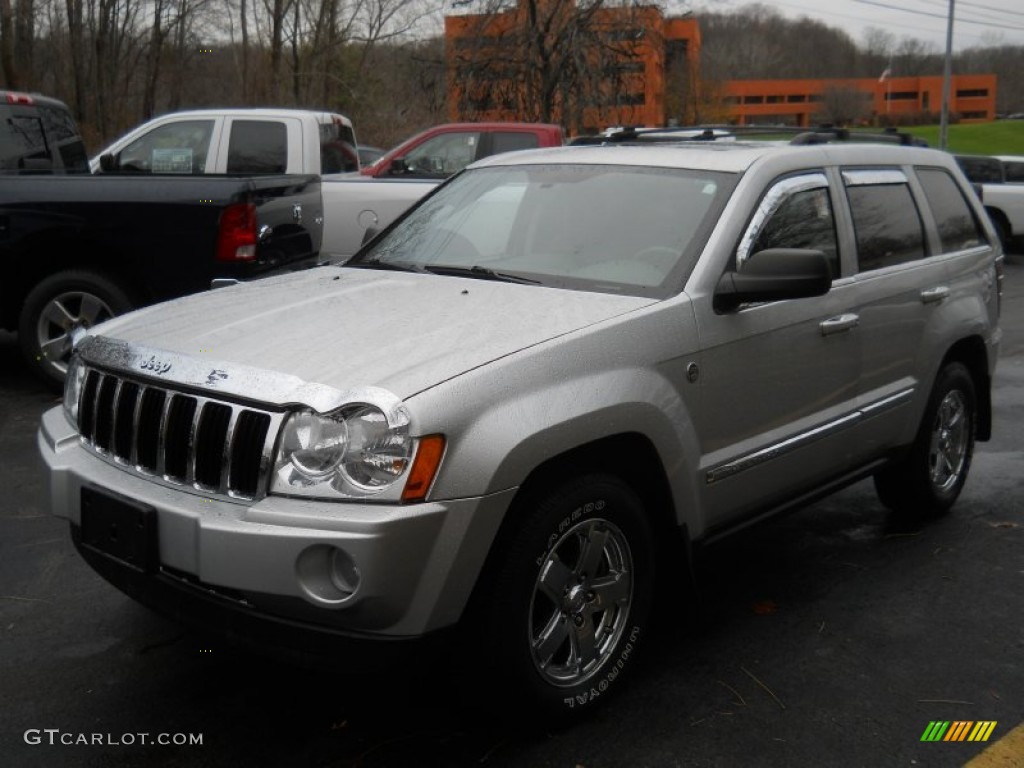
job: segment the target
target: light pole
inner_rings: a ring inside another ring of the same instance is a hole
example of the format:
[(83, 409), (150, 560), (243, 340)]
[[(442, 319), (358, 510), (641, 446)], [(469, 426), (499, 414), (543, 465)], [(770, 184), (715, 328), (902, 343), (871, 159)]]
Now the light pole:
[(940, 149), (946, 149), (948, 141), (949, 108), (951, 89), (952, 63), (952, 48), (955, 0), (949, 0), (949, 10), (947, 24), (947, 31), (943, 78), (943, 86), (941, 108), (939, 143)]

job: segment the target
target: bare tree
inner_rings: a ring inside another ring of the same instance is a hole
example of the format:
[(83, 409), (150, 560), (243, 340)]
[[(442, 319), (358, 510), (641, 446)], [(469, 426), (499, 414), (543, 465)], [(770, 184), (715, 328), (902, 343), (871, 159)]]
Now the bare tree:
[(815, 115), (815, 120), (823, 124), (829, 124), (837, 126), (849, 126), (857, 123), (869, 115), (871, 94), (860, 90), (852, 86), (839, 83), (829, 83), (823, 91), (820, 105)]
[(650, 6), (621, 5), (629, 14), (611, 16), (603, 12), (612, 5), (604, 0), (520, 0), (515, 10), (500, 14), (501, 3), (490, 2), (483, 12), (450, 25), (459, 29), (452, 57), (457, 112), (468, 116), (488, 114), (497, 117), (564, 123), (577, 130), (583, 128), (586, 114), (601, 114), (608, 118), (630, 114), (630, 108), (643, 103), (644, 73), (641, 49), (650, 43), (653, 28), (647, 17), (654, 9)]

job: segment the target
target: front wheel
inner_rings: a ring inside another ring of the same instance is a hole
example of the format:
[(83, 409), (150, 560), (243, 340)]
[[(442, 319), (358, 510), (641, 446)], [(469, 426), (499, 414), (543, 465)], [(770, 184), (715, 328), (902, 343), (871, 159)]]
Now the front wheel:
[(976, 394), (973, 380), (967, 368), (961, 363), (950, 363), (942, 369), (936, 379), (918, 434), (909, 454), (898, 463), (875, 474), (875, 486), (881, 500), (896, 513), (907, 518), (934, 517), (947, 511), (957, 499), (966, 481), (973, 454), (976, 423)]
[(46, 277), (27, 294), (19, 319), (19, 343), (26, 359), (34, 372), (55, 389), (62, 386), (71, 352), (71, 337), (77, 329), (86, 329), (131, 309), (132, 303), (125, 291), (103, 275), (83, 270), (68, 270)]
[(517, 702), (519, 712), (558, 718), (591, 710), (610, 694), (632, 663), (639, 639), (646, 634), (655, 575), (653, 538), (642, 502), (626, 484), (614, 476), (591, 475), (569, 482), (542, 497), (521, 501), (512, 520), (518, 527), (501, 552), (491, 581), (480, 596), (483, 607), (483, 663), (489, 670), (484, 695), (497, 697), (492, 701)]

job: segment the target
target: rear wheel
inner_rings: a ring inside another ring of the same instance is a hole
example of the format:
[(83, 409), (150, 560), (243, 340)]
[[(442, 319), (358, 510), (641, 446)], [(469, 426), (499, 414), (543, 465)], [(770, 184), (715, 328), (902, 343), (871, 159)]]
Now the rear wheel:
[(646, 632), (654, 578), (654, 550), (651, 532), (641, 501), (625, 483), (610, 475), (592, 475), (573, 480), (541, 497), (522, 501), (516, 511), (517, 529), (502, 551), (480, 598), (482, 638), (478, 663), (489, 669), (486, 675), (476, 675), (471, 687), (494, 702), (518, 704), (515, 713), (556, 718), (589, 711), (607, 698), (631, 664), (638, 641)]
[(70, 357), (72, 335), (79, 329), (86, 329), (131, 309), (132, 303), (125, 291), (109, 279), (97, 273), (79, 270), (68, 270), (47, 277), (31, 290), (25, 300), (19, 320), (19, 343), (26, 359), (34, 372), (54, 388), (61, 387)]
[(950, 363), (942, 369), (937, 377), (915, 442), (909, 454), (900, 462), (875, 474), (875, 486), (881, 500), (895, 512), (905, 517), (919, 518), (939, 515), (947, 511), (957, 499), (966, 481), (973, 455), (976, 421), (976, 397), (973, 379), (962, 363)]

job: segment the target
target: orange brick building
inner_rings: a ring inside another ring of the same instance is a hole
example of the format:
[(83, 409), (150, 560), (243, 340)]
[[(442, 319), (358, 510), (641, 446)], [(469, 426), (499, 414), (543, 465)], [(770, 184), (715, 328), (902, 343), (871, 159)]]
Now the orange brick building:
[[(573, 0), (518, 0), (514, 8), (498, 13), (445, 16), (446, 55), (449, 75), (448, 108), (451, 121), (535, 120), (561, 123), (571, 134), (591, 132), (613, 125), (663, 126), (671, 122), (687, 123), (725, 120), (735, 124), (778, 123), (807, 126), (819, 121), (826, 102), (841, 95), (856, 100), (855, 120), (877, 121), (940, 113), (942, 97), (942, 76), (811, 80), (741, 80), (725, 82), (714, 105), (698, 102), (701, 36), (698, 21), (691, 17), (667, 17), (655, 6), (607, 6), (581, 15)], [(963, 121), (985, 121), (995, 119), (996, 75), (953, 75), (950, 112)], [(559, 68), (574, 67), (579, 76), (559, 79)]]
[[(943, 80), (941, 76), (906, 77), (823, 80), (752, 80), (730, 81), (725, 84), (725, 107), (732, 120), (738, 124), (761, 123), (779, 123), (808, 126), (816, 122), (816, 116), (832, 93), (844, 91), (858, 95), (863, 101), (860, 117), (873, 120), (898, 119), (926, 113), (938, 114), (941, 108)], [(953, 75), (951, 82), (950, 112), (959, 116), (960, 121), (987, 121), (995, 119), (996, 75)]]

